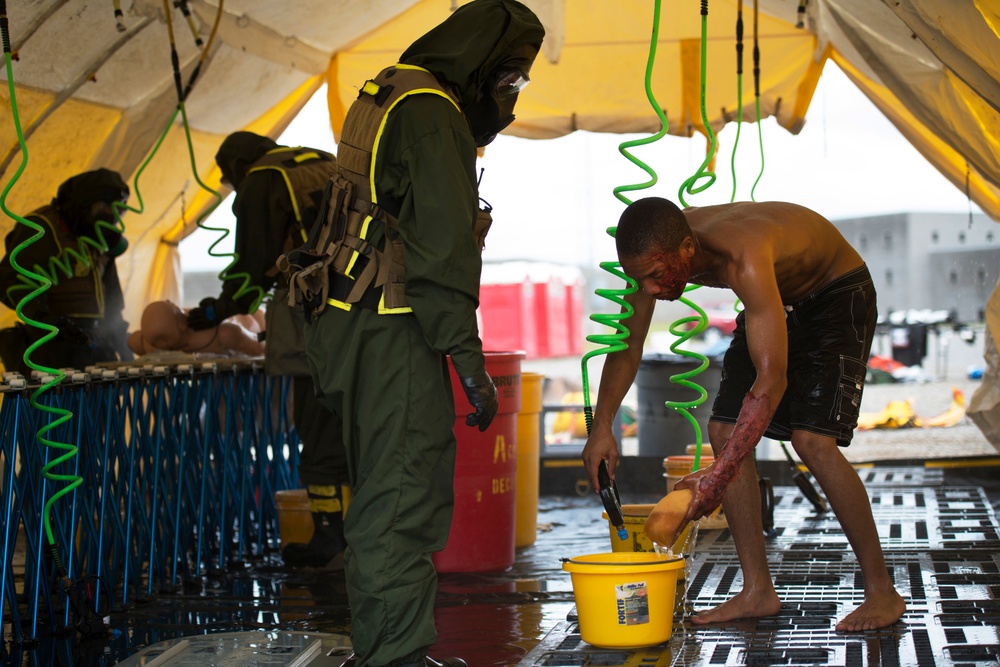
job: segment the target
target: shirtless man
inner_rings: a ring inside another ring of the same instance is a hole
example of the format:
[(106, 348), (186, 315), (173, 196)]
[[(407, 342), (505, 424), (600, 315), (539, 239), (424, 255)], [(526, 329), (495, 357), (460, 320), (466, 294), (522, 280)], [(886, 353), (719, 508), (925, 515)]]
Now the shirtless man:
[(186, 311), (169, 301), (156, 301), (147, 305), (142, 314), (141, 329), (130, 334), (128, 341), (129, 347), (137, 355), (166, 351), (180, 351), (190, 353), (236, 354), (246, 356), (260, 356), (264, 354), (264, 343), (259, 341), (257, 335), (262, 330), (261, 317), (252, 315), (238, 315), (227, 319), (215, 327), (198, 331), (188, 328)]
[(836, 625), (838, 631), (859, 631), (891, 626), (901, 618), (906, 608), (888, 573), (866, 490), (856, 472), (838, 448), (849, 444), (857, 421), (868, 358), (876, 321), (876, 295), (865, 262), (830, 222), (813, 211), (787, 202), (734, 203), (681, 210), (666, 199), (646, 198), (632, 203), (622, 215), (615, 234), (622, 271), (638, 283), (639, 290), (625, 298), (635, 310), (628, 322), (628, 348), (608, 355), (602, 373), (592, 431), (581, 456), (596, 490), (600, 460), (607, 460), (611, 472), (618, 465), (619, 449), (611, 429), (612, 420), (635, 377), (656, 300), (678, 300), (687, 283), (732, 289), (743, 305), (731, 345), (725, 356), (723, 378), (709, 424), (709, 438), (715, 453), (715, 463), (686, 477), (674, 486), (695, 492), (684, 522), (704, 517), (722, 503), (743, 569), (744, 587), (733, 599), (691, 618), (695, 625), (774, 615), (781, 605), (771, 578), (765, 553), (757, 472), (751, 452), (763, 436), (788, 440), (821, 485), (858, 559), (865, 581), (865, 601)]

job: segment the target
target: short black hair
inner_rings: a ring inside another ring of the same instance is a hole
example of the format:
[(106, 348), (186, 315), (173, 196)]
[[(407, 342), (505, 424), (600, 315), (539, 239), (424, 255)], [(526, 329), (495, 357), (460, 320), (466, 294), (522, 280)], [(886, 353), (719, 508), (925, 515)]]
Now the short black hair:
[(682, 210), (669, 200), (657, 197), (647, 197), (631, 203), (622, 214), (615, 232), (616, 245), (619, 257), (637, 257), (647, 252), (656, 250), (668, 252), (677, 251), (685, 237), (693, 235)]

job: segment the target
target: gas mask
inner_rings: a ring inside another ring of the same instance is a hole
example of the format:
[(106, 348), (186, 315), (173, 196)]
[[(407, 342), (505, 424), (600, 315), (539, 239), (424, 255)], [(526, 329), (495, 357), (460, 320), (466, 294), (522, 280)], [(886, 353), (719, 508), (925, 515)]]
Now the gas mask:
[(124, 235), (124, 225), (117, 218), (114, 211), (115, 204), (119, 203), (123, 206), (127, 202), (128, 194), (123, 192), (120, 196), (106, 197), (91, 204), (83, 225), (83, 234), (98, 242), (102, 238), (107, 247), (107, 252), (113, 257), (117, 257), (124, 253), (128, 246), (128, 242)]
[(513, 111), (519, 93), (530, 81), (526, 73), (518, 68), (501, 67), (492, 74), (474, 102), (464, 107), (463, 111), (468, 121), (477, 147), (483, 147), (491, 143), (500, 132), (513, 122), (515, 118)]

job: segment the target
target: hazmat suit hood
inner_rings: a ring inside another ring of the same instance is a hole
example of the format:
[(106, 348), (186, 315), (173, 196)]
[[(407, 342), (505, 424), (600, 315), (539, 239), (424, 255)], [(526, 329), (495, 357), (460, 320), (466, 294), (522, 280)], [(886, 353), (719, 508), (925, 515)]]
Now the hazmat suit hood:
[(513, 120), (513, 108), (517, 96), (516, 92), (501, 99), (494, 94), (498, 73), (507, 70), (519, 70), (527, 75), (544, 39), (544, 28), (531, 10), (516, 0), (475, 0), (458, 8), (444, 21), (413, 42), (400, 57), (400, 62), (425, 68), (456, 92), (478, 145), (482, 146)]
[[(126, 202), (131, 191), (118, 172), (101, 168), (71, 177), (61, 184), (52, 203), (59, 211), (64, 221), (75, 235), (87, 237), (102, 244), (105, 250), (115, 257), (120, 256), (129, 245), (124, 236), (124, 225), (116, 218), (114, 204)], [(108, 224), (97, 227), (98, 220)]]
[(99, 202), (109, 204), (126, 201), (130, 192), (129, 188), (122, 178), (117, 172), (103, 168), (82, 173), (65, 180), (58, 188), (56, 197), (53, 203), (74, 233), (83, 234), (91, 232), (93, 227), (92, 212), (92, 205)]
[(215, 157), (216, 162), (222, 173), (222, 180), (229, 183), (234, 188), (238, 189), (253, 163), (275, 148), (279, 148), (279, 144), (267, 137), (244, 131), (238, 131), (227, 136), (221, 145)]

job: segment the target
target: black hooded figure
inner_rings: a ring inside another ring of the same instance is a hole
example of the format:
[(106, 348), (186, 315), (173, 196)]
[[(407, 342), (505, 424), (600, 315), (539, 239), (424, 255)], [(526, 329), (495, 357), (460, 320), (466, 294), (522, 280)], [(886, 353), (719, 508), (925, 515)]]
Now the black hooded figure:
[[(14, 260), (20, 267), (47, 276), (52, 283), (49, 289), (24, 304), (21, 313), (30, 319), (57, 327), (59, 334), (31, 352), (30, 359), (36, 364), (52, 368), (83, 368), (101, 362), (131, 361), (134, 357), (127, 345), (127, 323), (123, 318), (124, 301), (115, 261), (127, 248), (123, 225), (116, 215), (115, 203), (120, 212), (129, 195), (129, 188), (117, 172), (103, 168), (75, 175), (62, 183), (50, 203), (24, 217), (42, 226), (43, 236), (18, 252)], [(16, 271), (11, 261), (12, 252), (37, 233), (27, 225), (18, 223), (8, 234), (5, 241), (7, 254), (0, 263), (0, 300), (11, 309), (38, 286), (33, 279)], [(20, 323), (0, 332), (0, 353), (6, 370), (27, 374), (31, 370), (22, 358), (27, 348), (47, 333), (42, 329)]]
[[(450, 356), (473, 410), (465, 423), (486, 430), (497, 411), (497, 392), (488, 374), (476, 320), (482, 260), (474, 226), (478, 211), (477, 146), (485, 145), (511, 120), (518, 91), (525, 85), (545, 34), (542, 25), (530, 10), (514, 0), (477, 0), (463, 5), (405, 50), (395, 68), (416, 67), (429, 71), (451, 96), (422, 90), (402, 98), (390, 109), (372, 146), (372, 165), (351, 163), (352, 173), (370, 173), (376, 202), (399, 221), (387, 234), (403, 248), (406, 308), (388, 308), (377, 299), (349, 304), (331, 298), (322, 313), (306, 325), (306, 346), (321, 401), (343, 418), (352, 490), (351, 504), (345, 519), (345, 571), (352, 614), (352, 643), (357, 667), (442, 664), (427, 657), (427, 650), (437, 639), (433, 614), (438, 579), (431, 556), (447, 543), (454, 508), (455, 408), (447, 365)], [(347, 147), (359, 154), (347, 127), (360, 127), (371, 102), (358, 100), (348, 112), (338, 154), (339, 170), (347, 169)], [(367, 242), (384, 252), (387, 232), (382, 220), (374, 218), (365, 232)], [(465, 665), (460, 659), (448, 659), (444, 664)]]
[(314, 148), (281, 146), (269, 138), (241, 130), (226, 137), (215, 155), (224, 183), (237, 191), (232, 208), (236, 220), (235, 259), (227, 271), (220, 296), (203, 299), (187, 316), (191, 329), (207, 329), (238, 313), (249, 314), (264, 294), (272, 294), (266, 309), (265, 368), (268, 374), (293, 377), (293, 421), (302, 446), (298, 478), (306, 487), (315, 530), (309, 543), (283, 544), (282, 558), (291, 567), (340, 568), (345, 544), (343, 533), (343, 487), (347, 480), (346, 458), (341, 439), (342, 426), (338, 417), (317, 402), (304, 347), (302, 314), (288, 307), (286, 281), (274, 266), (278, 255), (301, 243), (316, 217), (326, 184), (337, 165), (333, 155)]

